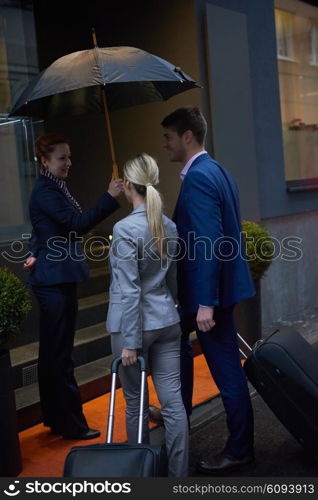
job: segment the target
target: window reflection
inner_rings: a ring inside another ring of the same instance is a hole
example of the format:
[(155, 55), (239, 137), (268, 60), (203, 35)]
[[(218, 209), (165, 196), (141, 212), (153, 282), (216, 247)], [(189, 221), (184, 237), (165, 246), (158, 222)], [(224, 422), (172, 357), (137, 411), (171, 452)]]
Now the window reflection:
[(318, 23), (313, 23), (311, 27), (310, 33), (311, 37), (311, 54), (310, 63), (313, 65), (318, 65)]
[(276, 34), (277, 44), (278, 57), (292, 59), (293, 55), (292, 41), (293, 27), (293, 16), (287, 12), (281, 10), (275, 9)]
[[(285, 177), (288, 185), (293, 191), (297, 186), (312, 187), (318, 185), (318, 8), (293, 0), (285, 0), (283, 4), (285, 10), (290, 6), (291, 11), (275, 9), (275, 17), (276, 27), (281, 109), (285, 163)], [(280, 5), (280, 1), (276, 0), (276, 6)]]
[(36, 178), (38, 174), (33, 149), (34, 137), (42, 133), (43, 127), (42, 121), (37, 121), (18, 119), (9, 119), (2, 115), (0, 118), (0, 143), (1, 159), (0, 182), (1, 187), (0, 208), (0, 242), (10, 241), (14, 239), (20, 239), (22, 234), (30, 230), (28, 207), (29, 198)]
[(43, 126), (42, 122), (22, 119), (9, 119), (8, 114), (17, 97), (30, 79), (39, 72), (37, 56), (35, 31), (33, 13), (33, 4), (31, 0), (0, 0), (0, 153), (1, 157), (0, 178), (1, 191), (0, 204), (0, 243), (21, 238), (22, 234), (30, 231), (28, 204), (30, 193), (37, 175), (33, 148), (34, 136), (42, 133)]

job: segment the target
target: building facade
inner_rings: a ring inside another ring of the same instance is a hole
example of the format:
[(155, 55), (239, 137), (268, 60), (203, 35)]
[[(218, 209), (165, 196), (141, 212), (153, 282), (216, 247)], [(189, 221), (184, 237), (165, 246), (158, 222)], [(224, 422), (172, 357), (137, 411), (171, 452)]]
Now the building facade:
[[(138, 47), (162, 57), (179, 66), (201, 84), (203, 88), (188, 91), (165, 102), (153, 103), (114, 112), (110, 114), (119, 166), (138, 151), (147, 151), (158, 159), (161, 171), (160, 187), (164, 196), (167, 215), (171, 215), (179, 188), (179, 167), (169, 163), (163, 151), (160, 123), (164, 116), (180, 105), (199, 105), (207, 117), (209, 130), (206, 146), (209, 152), (233, 174), (239, 185), (241, 196), (242, 218), (261, 222), (275, 239), (274, 261), (261, 284), (263, 326), (274, 325), (316, 308), (315, 250), (318, 246), (316, 227), (318, 212), (318, 10), (312, 2), (297, 0), (166, 0), (113, 1), (92, 0), (81, 6), (75, 1), (52, 3), (49, 15), (46, 1), (0, 0), (0, 53), (2, 70), (0, 77), (0, 147), (2, 160), (0, 174), (2, 188), (0, 218), (1, 264), (6, 264), (26, 280), (20, 258), (26, 250), (25, 242), (30, 231), (27, 207), (28, 198), (37, 174), (33, 149), (34, 137), (44, 130), (67, 134), (72, 140), (73, 165), (68, 184), (83, 207), (89, 207), (108, 183), (111, 175), (111, 162), (103, 115), (96, 115), (38, 120), (8, 120), (8, 111), (27, 81), (58, 58), (70, 52), (92, 48), (91, 27), (95, 28), (99, 47), (126, 45)], [(115, 222), (129, 211), (129, 206), (123, 201), (121, 210), (98, 227), (99, 234), (109, 235)], [(36, 339), (37, 328), (33, 317), (21, 344)], [(21, 241), (23, 245), (11, 248), (13, 242)], [(7, 253), (14, 256), (8, 263)]]

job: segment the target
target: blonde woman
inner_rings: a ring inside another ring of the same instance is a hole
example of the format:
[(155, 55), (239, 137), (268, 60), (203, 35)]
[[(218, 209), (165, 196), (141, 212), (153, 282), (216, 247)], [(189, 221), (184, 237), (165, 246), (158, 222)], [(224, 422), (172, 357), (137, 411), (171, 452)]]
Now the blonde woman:
[[(176, 288), (176, 263), (177, 231), (174, 223), (162, 214), (162, 203), (160, 195), (155, 187), (159, 181), (159, 173), (156, 161), (146, 153), (142, 153), (126, 163), (124, 167), (124, 190), (126, 198), (133, 206), (133, 211), (114, 226), (112, 244), (109, 259), (112, 279), (110, 289), (109, 309), (107, 319), (107, 329), (111, 334), (112, 350), (114, 355), (123, 357), (119, 373), (126, 401), (126, 427), (129, 442), (136, 442), (137, 438), (139, 402), (140, 398), (140, 374), (137, 364), (137, 355), (142, 354), (150, 367), (154, 384), (162, 407), (162, 413), (164, 420), (169, 476), (186, 477), (188, 472), (188, 426), (186, 413), (183, 405), (180, 388), (180, 336), (179, 317), (175, 306)], [(148, 418), (148, 391), (146, 387), (143, 434), (143, 442), (149, 442)]]

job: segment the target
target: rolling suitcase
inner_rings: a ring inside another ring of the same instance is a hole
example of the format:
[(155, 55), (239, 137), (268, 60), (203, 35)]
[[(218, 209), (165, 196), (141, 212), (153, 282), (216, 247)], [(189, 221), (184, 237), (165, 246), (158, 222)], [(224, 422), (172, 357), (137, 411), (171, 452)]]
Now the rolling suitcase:
[(116, 379), (121, 361), (121, 358), (114, 358), (111, 368), (112, 376), (107, 433), (107, 438), (106, 443), (83, 446), (76, 446), (71, 449), (66, 458), (64, 468), (63, 477), (101, 477), (105, 478), (118, 477), (154, 477), (167, 475), (167, 457), (164, 445), (158, 445), (142, 444), (142, 437), (143, 414), (144, 400), (144, 391), (146, 376), (146, 365), (143, 357), (138, 356), (138, 361), (141, 373), (141, 391), (138, 426), (138, 436), (136, 444), (128, 443), (112, 443), (114, 420), (115, 399), (116, 387)]
[(238, 334), (240, 339), (251, 352), (247, 357), (241, 349), (241, 353), (247, 358), (244, 364), (244, 368), (248, 379), (273, 412), (290, 433), (294, 436), (309, 454), (317, 458), (318, 454), (318, 352), (295, 330), (291, 328), (282, 328), (263, 340), (257, 342), (252, 349)]

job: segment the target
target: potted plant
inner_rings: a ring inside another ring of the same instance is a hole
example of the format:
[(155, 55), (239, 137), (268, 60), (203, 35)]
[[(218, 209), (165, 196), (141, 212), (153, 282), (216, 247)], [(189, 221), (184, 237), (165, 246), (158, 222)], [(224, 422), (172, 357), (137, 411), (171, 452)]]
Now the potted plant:
[(17, 424), (15, 401), (14, 392), (12, 384), (10, 352), (8, 351), (13, 344), (16, 336), (20, 330), (20, 326), (22, 322), (31, 308), (31, 302), (29, 294), (25, 285), (15, 274), (5, 267), (1, 267), (0, 270), (0, 398), (1, 402), (0, 423), (1, 434), (0, 459), (0, 476), (16, 476), (22, 471), (22, 463)]
[(242, 220), (242, 232), (245, 244), (246, 256), (254, 283), (256, 291), (255, 296), (249, 299), (244, 300), (237, 305), (234, 312), (237, 329), (240, 334), (251, 347), (262, 335), (261, 306), (260, 281), (265, 274), (273, 259), (274, 251), (274, 245), (267, 229), (254, 222)]
[(257, 283), (264, 275), (273, 260), (274, 250), (274, 245), (267, 229), (254, 222), (242, 220), (242, 230), (245, 243), (246, 255), (254, 282)]

